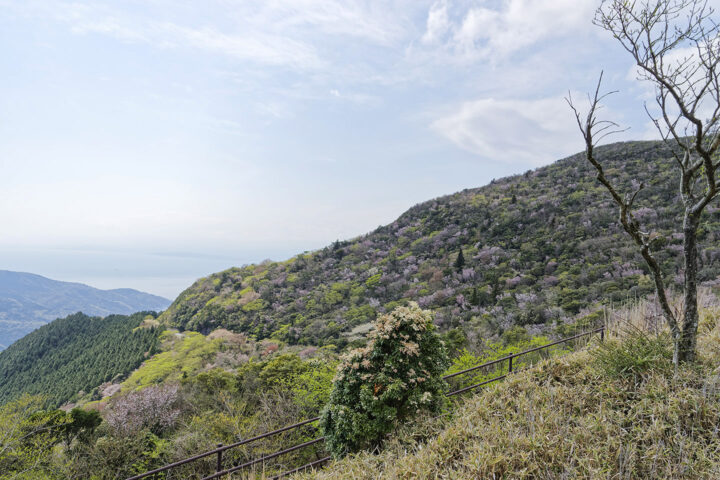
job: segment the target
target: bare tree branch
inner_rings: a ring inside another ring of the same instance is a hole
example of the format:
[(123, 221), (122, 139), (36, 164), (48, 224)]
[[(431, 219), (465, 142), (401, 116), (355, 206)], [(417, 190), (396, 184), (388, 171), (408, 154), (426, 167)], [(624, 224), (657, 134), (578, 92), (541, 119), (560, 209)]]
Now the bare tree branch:
[(581, 114), (575, 106), (570, 95), (565, 99), (574, 113), (581, 132), (585, 140), (585, 152), (587, 160), (596, 168), (598, 181), (607, 189), (620, 210), (620, 222), (625, 230), (640, 248), (641, 254), (645, 260), (653, 276), (663, 314), (674, 335), (678, 335), (680, 331), (677, 320), (671, 309), (667, 296), (661, 269), (657, 261), (651, 253), (648, 235), (643, 233), (638, 222), (632, 214), (632, 206), (637, 196), (644, 187), (642, 184), (634, 193), (623, 198), (606, 176), (602, 166), (595, 156), (594, 152), (597, 142), (595, 134), (599, 125), (602, 130), (606, 125), (618, 127), (615, 131), (620, 131), (618, 124), (605, 120), (598, 120), (596, 113), (600, 106), (600, 101), (613, 92), (600, 95), (603, 73), (601, 72), (594, 95), (591, 99), (589, 110), (585, 121), (581, 121)]
[(672, 312), (668, 304), (661, 269), (649, 249), (649, 236), (642, 231), (631, 211), (643, 187), (622, 197), (607, 178), (594, 152), (597, 142), (618, 129), (612, 122), (597, 119), (597, 113), (604, 96), (599, 94), (602, 75), (590, 103), (588, 115), (584, 121), (568, 95), (568, 99), (586, 143), (586, 157), (596, 170), (598, 179), (606, 188), (620, 209), (620, 223), (638, 247), (653, 276), (661, 308), (675, 340), (675, 361), (694, 360), (698, 318), (697, 301), (698, 254), (697, 232), (704, 209), (719, 196), (720, 142), (720, 24), (712, 18), (714, 13), (707, 0), (603, 0), (595, 15), (594, 23), (609, 32), (633, 58), (637, 67), (638, 79), (649, 82), (655, 86), (655, 101), (660, 114), (654, 115), (645, 104), (645, 110), (670, 151), (679, 170), (679, 192), (683, 205), (684, 300), (681, 325), (678, 315)]

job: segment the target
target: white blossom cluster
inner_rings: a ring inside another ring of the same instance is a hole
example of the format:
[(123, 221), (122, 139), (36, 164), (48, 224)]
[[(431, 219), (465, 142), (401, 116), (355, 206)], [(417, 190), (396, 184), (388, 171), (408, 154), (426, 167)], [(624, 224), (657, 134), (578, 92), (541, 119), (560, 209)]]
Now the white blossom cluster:
[(177, 406), (178, 399), (178, 385), (160, 385), (158, 386), (150, 386), (117, 398), (112, 404), (110, 409), (106, 410), (104, 417), (106, 422), (117, 432), (123, 435), (131, 435), (145, 428), (164, 430), (173, 426), (180, 415), (180, 410)]
[[(342, 357), (341, 361), (337, 368), (337, 373), (335, 381), (343, 380), (348, 373), (355, 372), (359, 373), (359, 380), (366, 382), (374, 376), (366, 372), (373, 366), (369, 358), (377, 342), (395, 340), (399, 342), (401, 352), (408, 357), (418, 357), (420, 353), (420, 346), (417, 342), (419, 335), (432, 325), (432, 315), (430, 311), (421, 310), (415, 302), (411, 302), (407, 307), (398, 307), (392, 312), (378, 317), (375, 323), (375, 329), (368, 334), (369, 340), (366, 346), (352, 350)], [(411, 369), (408, 381), (414, 385), (424, 382), (426, 378), (422, 376), (417, 376), (415, 370)], [(408, 334), (402, 332), (410, 330), (414, 334), (414, 339)], [(387, 380), (391, 382), (397, 380), (391, 376)], [(390, 372), (397, 373), (397, 368), (391, 368)], [(429, 375), (428, 370), (423, 369), (425, 376)], [(360, 373), (363, 369), (366, 373)]]

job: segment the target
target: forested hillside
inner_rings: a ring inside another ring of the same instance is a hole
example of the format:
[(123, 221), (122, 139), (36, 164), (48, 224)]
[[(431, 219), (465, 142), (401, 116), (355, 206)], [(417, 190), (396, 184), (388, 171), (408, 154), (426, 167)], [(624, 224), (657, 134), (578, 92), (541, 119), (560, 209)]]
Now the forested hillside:
[(157, 345), (159, 332), (154, 312), (141, 312), (131, 316), (113, 315), (104, 318), (92, 317), (79, 313), (52, 322), (27, 335), (0, 353), (0, 405), (25, 393), (45, 396), (48, 406), (56, 406), (86, 395), (99, 399), (98, 385), (116, 379), (121, 379), (139, 366), (143, 360), (153, 354)]
[[(221, 443), (225, 445), (320, 414), (329, 397), (336, 369), (347, 344), (364, 345), (374, 317), (411, 300), (432, 311), (452, 363), (447, 372), (456, 372), (549, 342), (587, 328), (591, 322), (606, 318), (594, 310), (603, 302), (617, 302), (652, 292), (652, 284), (616, 221), (617, 213), (580, 155), (543, 168), (414, 206), (393, 223), (366, 235), (284, 261), (229, 269), (195, 282), (160, 316), (141, 314), (100, 319), (77, 314), (42, 327), (0, 354), (0, 425), (5, 411), (31, 424), (36, 416), (16, 414), (25, 404), (40, 404), (41, 398), (20, 396), (20, 392), (49, 396), (49, 406), (76, 401), (83, 409), (99, 411), (103, 422), (80, 439), (61, 445), (61, 436), (47, 441), (58, 448), (41, 448), (38, 462), (26, 453), (22, 458), (59, 478), (123, 478), (192, 456)], [(627, 187), (642, 180), (648, 185), (639, 200), (638, 218), (648, 230), (655, 232), (657, 254), (668, 274), (679, 272), (681, 237), (676, 230), (678, 212), (670, 158), (660, 170), (649, 160), (667, 157), (662, 144), (648, 142), (610, 145), (599, 150), (610, 174)], [(298, 429), (225, 454), (226, 465), (243, 462), (310, 439), (318, 432)], [(715, 282), (720, 276), (719, 220), (716, 210), (711, 210), (702, 226), (702, 279)], [(205, 475), (215, 470), (215, 456), (178, 469), (179, 479)], [(322, 445), (283, 458), (289, 467), (320, 458)], [(487, 371), (449, 382), (454, 389), (483, 381)], [(703, 323), (717, 316), (716, 303), (703, 302)], [(576, 372), (584, 379), (591, 374), (586, 357), (578, 357)], [(649, 365), (646, 353), (629, 348), (642, 365)], [(384, 466), (366, 471), (388, 471), (397, 462), (393, 458)], [(717, 321), (712, 321), (713, 339), (717, 339)], [(569, 454), (558, 450), (557, 463)], [(599, 452), (605, 443), (604, 437), (598, 437)], [(328, 474), (343, 476), (332, 466)], [(566, 353), (562, 346), (549, 355)]]
[[(653, 286), (634, 247), (618, 224), (616, 208), (595, 178), (593, 169), (580, 154), (541, 168), (414, 206), (392, 223), (354, 240), (337, 242), (319, 251), (299, 255), (283, 262), (271, 262), (230, 269), (201, 279), (181, 294), (160, 319), (175, 327), (208, 333), (219, 326), (253, 335), (259, 339), (270, 337), (291, 343), (343, 345), (377, 315), (411, 299), (436, 312), (436, 322), (443, 328), (464, 326), (466, 330), (489, 336), (518, 324), (537, 331), (583, 312), (598, 302), (612, 302), (652, 292)], [(680, 271), (682, 249), (674, 165), (664, 145), (658, 142), (615, 143), (598, 149), (598, 156), (606, 166), (606, 173), (626, 190), (642, 181), (647, 186), (638, 199), (637, 217), (646, 230), (656, 232), (657, 254), (665, 270), (671, 274)], [(701, 278), (708, 281), (720, 276), (720, 220), (716, 207), (709, 208), (701, 229)]]
[(139, 311), (150, 310), (157, 311), (164, 310), (170, 303), (168, 299), (127, 288), (108, 290), (102, 290), (78, 283), (57, 281), (34, 274), (0, 270), (0, 350), (35, 329), (57, 318), (63, 317), (81, 311), (90, 316), (104, 316), (112, 314), (121, 314), (128, 315)]

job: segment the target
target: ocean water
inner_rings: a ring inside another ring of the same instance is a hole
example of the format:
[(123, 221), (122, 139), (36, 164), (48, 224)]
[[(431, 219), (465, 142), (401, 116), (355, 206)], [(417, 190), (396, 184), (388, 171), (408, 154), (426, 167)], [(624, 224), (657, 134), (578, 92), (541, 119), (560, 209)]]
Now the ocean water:
[[(162, 296), (172, 300), (197, 279), (228, 268), (261, 261), (268, 257), (249, 252), (245, 254), (181, 252), (146, 252), (129, 250), (91, 249), (44, 249), (0, 248), (0, 269), (33, 273), (57, 280), (83, 283), (101, 289), (130, 288)], [(290, 254), (285, 256), (275, 258), (288, 258)]]

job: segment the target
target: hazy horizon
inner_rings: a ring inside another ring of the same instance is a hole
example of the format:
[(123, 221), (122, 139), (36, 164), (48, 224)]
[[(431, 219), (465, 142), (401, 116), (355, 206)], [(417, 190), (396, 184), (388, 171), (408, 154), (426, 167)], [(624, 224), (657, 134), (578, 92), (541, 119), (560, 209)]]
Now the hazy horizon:
[(0, 193), (0, 220), (5, 228), (0, 243), (0, 267), (105, 288), (129, 287), (173, 298), (197, 278), (222, 269), (270, 258), (280, 260), (370, 231), (393, 220), (411, 205), (537, 167), (581, 150), (582, 142), (564, 98), (569, 90), (578, 98), (594, 87), (601, 68), (605, 70), (606, 88), (622, 92), (609, 100), (606, 115), (633, 130), (613, 140), (654, 138), (654, 132), (641, 107), (650, 90), (635, 80), (630, 59), (607, 33), (592, 25), (595, 0), (389, 1), (385, 2), (306, 0), (290, 3), (274, 1), (147, 2), (0, 0), (0, 49), (6, 60), (0, 66)]
[[(17, 250), (0, 252), (0, 269), (40, 275), (55, 280), (80, 283), (104, 290), (120, 288), (130, 288), (161, 296), (173, 301), (181, 291), (188, 287), (197, 279), (227, 268), (262, 261), (249, 258), (245, 259), (237, 257), (216, 255), (204, 255), (180, 252), (171, 254), (137, 252), (133, 251), (98, 251), (57, 249), (53, 250), (34, 249), (25, 251)], [(278, 261), (287, 257), (277, 257)]]

